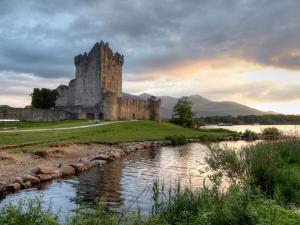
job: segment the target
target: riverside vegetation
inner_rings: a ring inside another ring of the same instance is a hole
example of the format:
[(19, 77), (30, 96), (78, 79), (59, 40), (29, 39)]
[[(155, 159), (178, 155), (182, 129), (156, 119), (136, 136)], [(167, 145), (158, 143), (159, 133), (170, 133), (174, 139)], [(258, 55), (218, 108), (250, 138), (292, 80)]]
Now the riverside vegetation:
[[(166, 188), (163, 183), (155, 181), (152, 186), (152, 208), (150, 216), (145, 218), (139, 216), (139, 212), (133, 213), (128, 213), (129, 209), (117, 214), (109, 211), (106, 206), (100, 204), (94, 209), (84, 206), (77, 209), (74, 214), (67, 218), (65, 223), (71, 225), (84, 224), (106, 224), (115, 225), (119, 224), (146, 225), (203, 225), (238, 225), (242, 224), (251, 225), (269, 224), (282, 225), (300, 224), (300, 213), (296, 210), (300, 204), (300, 141), (295, 139), (266, 142), (243, 148), (239, 151), (228, 148), (221, 148), (216, 145), (209, 146), (207, 162), (217, 172), (208, 178), (210, 182), (198, 190), (192, 190), (192, 187), (182, 189), (179, 184), (173, 188)], [(58, 214), (51, 211), (51, 207), (47, 210), (43, 209), (42, 204), (37, 198), (18, 205), (9, 205), (0, 210), (0, 224), (26, 224), (56, 225), (61, 224)], [(221, 185), (222, 173), (226, 173), (231, 180), (231, 185), (226, 191), (222, 190)]]
[[(203, 225), (211, 224), (212, 225), (245, 225), (263, 224), (286, 225), (299, 224), (300, 218), (299, 214), (273, 201), (269, 201), (262, 195), (254, 194), (248, 186), (242, 187), (237, 185), (233, 185), (225, 192), (220, 191), (221, 174), (217, 174), (209, 177), (213, 184), (212, 186), (205, 186), (196, 192), (188, 188), (182, 190), (179, 183), (175, 188), (165, 189), (163, 184), (155, 181), (152, 188), (152, 206), (151, 215), (145, 218), (140, 216), (138, 212), (134, 213), (129, 213), (129, 211), (124, 211), (120, 214), (109, 212), (108, 208), (100, 203), (95, 208), (91, 208), (84, 206), (77, 208), (71, 216), (65, 218), (65, 224), (72, 225), (117, 225), (121, 224), (134, 225)], [(42, 206), (40, 199), (33, 199), (26, 201), (21, 201), (18, 205), (14, 204), (8, 205), (0, 210), (0, 225), (7, 225), (61, 225), (59, 217), (59, 212), (51, 212), (51, 205), (45, 210)]]

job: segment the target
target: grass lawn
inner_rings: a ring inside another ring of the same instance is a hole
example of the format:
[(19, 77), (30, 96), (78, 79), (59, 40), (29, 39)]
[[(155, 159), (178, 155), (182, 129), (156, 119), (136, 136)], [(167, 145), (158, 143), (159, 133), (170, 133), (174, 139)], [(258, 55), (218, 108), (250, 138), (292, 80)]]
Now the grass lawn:
[(188, 138), (200, 138), (204, 141), (213, 141), (233, 133), (231, 131), (221, 130), (199, 130), (184, 128), (170, 123), (149, 121), (129, 121), (127, 122), (123, 122), (88, 128), (66, 130), (54, 131), (32, 132), (24, 132), (0, 133), (0, 146), (25, 144), (34, 142), (38, 142), (44, 145), (48, 145), (60, 143), (89, 142), (106, 142), (111, 143), (133, 141), (156, 140), (163, 140), (165, 137), (175, 135), (183, 135)]
[(61, 120), (63, 121), (59, 121), (39, 122), (24, 121), (16, 122), (1, 122), (0, 125), (0, 129), (4, 127), (15, 127), (18, 129), (27, 129), (46, 128), (54, 128), (69, 127), (87, 125), (93, 124), (95, 123), (94, 121), (86, 120)]

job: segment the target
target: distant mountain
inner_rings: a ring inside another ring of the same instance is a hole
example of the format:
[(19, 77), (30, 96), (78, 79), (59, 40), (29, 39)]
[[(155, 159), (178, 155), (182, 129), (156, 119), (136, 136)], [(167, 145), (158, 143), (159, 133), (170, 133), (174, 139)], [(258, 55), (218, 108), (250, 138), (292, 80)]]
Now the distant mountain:
[[(212, 101), (201, 96), (197, 95), (193, 95), (188, 97), (191, 101), (193, 103), (192, 108), (193, 106), (193, 111), (197, 117), (218, 116), (230, 115), (234, 116), (241, 115), (263, 115), (268, 113), (234, 102), (230, 101), (224, 101), (220, 102)], [(178, 99), (173, 97), (167, 96), (160, 96), (161, 101), (161, 115), (163, 119), (171, 118), (173, 111), (173, 106), (177, 103)], [(147, 100), (151, 95), (145, 93), (138, 96), (125, 93), (123, 93), (123, 97), (133, 99), (142, 99)]]

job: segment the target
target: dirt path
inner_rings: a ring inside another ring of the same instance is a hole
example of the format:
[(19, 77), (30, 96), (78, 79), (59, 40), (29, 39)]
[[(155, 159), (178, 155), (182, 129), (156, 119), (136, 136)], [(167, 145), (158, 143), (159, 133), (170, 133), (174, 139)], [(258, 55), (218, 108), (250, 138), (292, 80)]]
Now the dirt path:
[(7, 133), (24, 132), (35, 132), (52, 131), (67, 130), (78, 129), (87, 128), (103, 126), (105, 125), (117, 123), (127, 122), (129, 121), (114, 121), (112, 122), (105, 122), (94, 124), (88, 125), (76, 126), (72, 127), (54, 128), (47, 128), (31, 129), (13, 130), (4, 130), (0, 131), (0, 133)]

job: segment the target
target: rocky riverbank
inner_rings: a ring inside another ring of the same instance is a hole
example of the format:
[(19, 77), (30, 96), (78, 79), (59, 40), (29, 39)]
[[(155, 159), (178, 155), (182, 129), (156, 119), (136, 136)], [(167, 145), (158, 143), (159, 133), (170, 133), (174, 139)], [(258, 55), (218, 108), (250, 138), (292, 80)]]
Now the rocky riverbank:
[[(5, 197), (7, 194), (16, 192), (22, 189), (25, 189), (42, 186), (46, 182), (56, 179), (60, 179), (79, 174), (94, 167), (103, 165), (127, 155), (133, 152), (144, 149), (157, 148), (163, 146), (172, 145), (171, 141), (165, 140), (167, 141), (151, 141), (128, 143), (124, 143), (117, 145), (106, 145), (94, 143), (84, 144), (76, 144), (61, 146), (50, 147), (40, 150), (34, 150), (27, 152), (17, 152), (10, 150), (2, 150), (0, 153), (0, 199)], [(189, 142), (196, 142), (199, 140), (189, 140)]]

